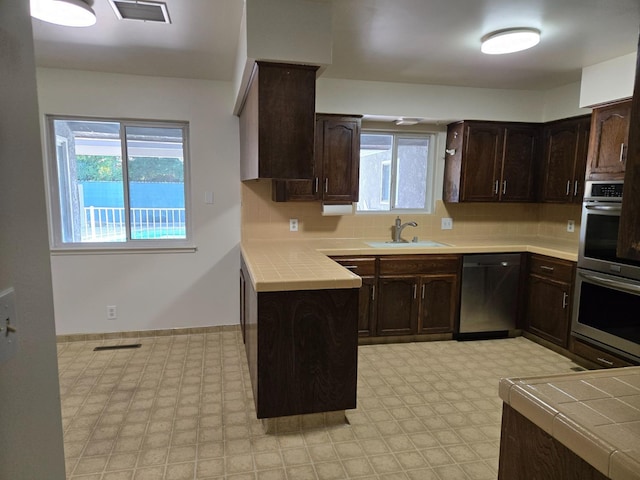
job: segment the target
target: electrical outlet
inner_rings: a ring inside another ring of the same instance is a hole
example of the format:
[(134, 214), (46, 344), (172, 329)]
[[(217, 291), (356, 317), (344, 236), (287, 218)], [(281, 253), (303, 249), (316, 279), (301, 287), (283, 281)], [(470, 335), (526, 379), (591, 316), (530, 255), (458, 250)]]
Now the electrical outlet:
[(111, 305), (106, 307), (107, 309), (107, 319), (109, 320), (113, 320), (117, 319), (117, 306), (113, 305)]
[(451, 218), (441, 218), (441, 229), (444, 230), (448, 230), (453, 228), (453, 219)]
[(298, 230), (298, 219), (296, 218), (291, 218), (290, 221), (290, 231), (293, 232), (297, 232)]
[(575, 224), (574, 220), (568, 220), (567, 225), (567, 232), (569, 232), (571, 233), (575, 231)]

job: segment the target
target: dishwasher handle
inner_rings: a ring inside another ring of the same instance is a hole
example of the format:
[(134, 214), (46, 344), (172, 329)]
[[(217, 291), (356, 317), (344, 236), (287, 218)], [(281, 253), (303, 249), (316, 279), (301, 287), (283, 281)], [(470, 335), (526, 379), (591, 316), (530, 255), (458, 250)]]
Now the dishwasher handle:
[(463, 268), (470, 268), (468, 267), (475, 268), (496, 267), (500, 267), (519, 266), (519, 263), (511, 263), (507, 261), (502, 261), (500, 262), (490, 263), (472, 262), (463, 264)]

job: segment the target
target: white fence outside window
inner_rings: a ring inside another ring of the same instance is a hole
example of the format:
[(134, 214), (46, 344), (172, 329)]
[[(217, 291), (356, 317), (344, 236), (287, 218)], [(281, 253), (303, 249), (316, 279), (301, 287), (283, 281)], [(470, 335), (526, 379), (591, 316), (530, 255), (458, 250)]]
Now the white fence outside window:
[[(185, 238), (185, 227), (185, 208), (130, 208), (131, 239)], [(81, 220), (82, 230), (82, 242), (88, 242), (126, 241), (126, 220), (124, 207), (97, 207), (91, 206), (83, 208), (83, 215)]]

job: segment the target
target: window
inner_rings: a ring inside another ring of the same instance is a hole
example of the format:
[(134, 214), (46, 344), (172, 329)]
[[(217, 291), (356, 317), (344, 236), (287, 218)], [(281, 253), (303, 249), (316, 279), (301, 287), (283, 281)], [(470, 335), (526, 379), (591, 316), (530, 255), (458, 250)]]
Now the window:
[(361, 136), (359, 194), (359, 201), (357, 205), (357, 212), (375, 212), (409, 210), (431, 212), (433, 203), (431, 187), (433, 179), (433, 147), (435, 134), (405, 134), (364, 132)]
[(113, 248), (186, 246), (189, 235), (188, 188), (187, 123), (121, 121), (58, 117), (48, 117), (51, 152), (49, 160), (53, 234), (53, 243), (56, 248), (83, 247)]

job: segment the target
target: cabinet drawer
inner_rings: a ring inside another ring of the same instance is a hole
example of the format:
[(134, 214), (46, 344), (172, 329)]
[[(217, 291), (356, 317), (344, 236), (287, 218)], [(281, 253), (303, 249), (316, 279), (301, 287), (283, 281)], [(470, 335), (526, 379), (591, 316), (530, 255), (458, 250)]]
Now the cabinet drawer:
[(335, 261), (341, 265), (359, 276), (375, 275), (376, 257), (330, 257)]
[(445, 273), (458, 273), (460, 266), (460, 256), (456, 255), (430, 255), (397, 255), (380, 257), (379, 271), (380, 275), (397, 274)]
[(530, 256), (529, 272), (560, 281), (571, 283), (573, 279), (573, 272), (574, 264), (571, 262), (544, 256), (536, 255), (535, 254)]
[(572, 337), (571, 346), (571, 351), (575, 354), (601, 366), (605, 368), (614, 368), (632, 366), (633, 364), (614, 355), (599, 349), (596, 347), (583, 342)]

